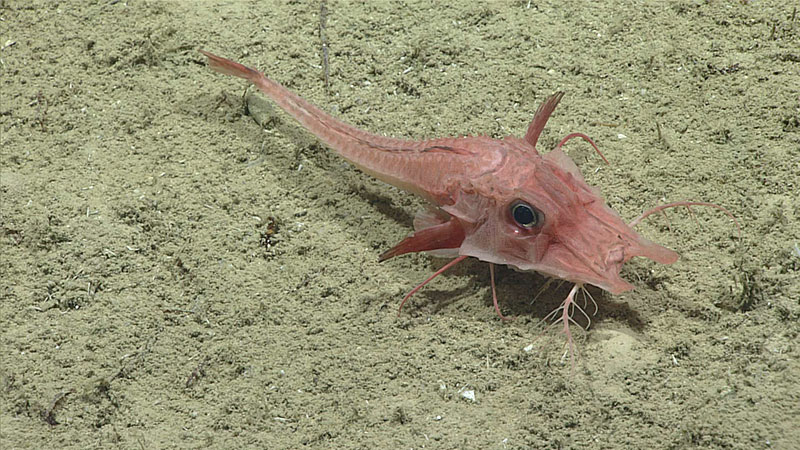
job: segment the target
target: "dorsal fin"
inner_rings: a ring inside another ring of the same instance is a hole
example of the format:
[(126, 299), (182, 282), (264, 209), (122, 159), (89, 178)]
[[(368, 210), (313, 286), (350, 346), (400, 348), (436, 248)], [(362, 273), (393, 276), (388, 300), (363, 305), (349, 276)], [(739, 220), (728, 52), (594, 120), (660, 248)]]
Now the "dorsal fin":
[(526, 141), (535, 149), (537, 141), (549, 118), (552, 113), (557, 106), (564, 94), (564, 91), (559, 91), (546, 99), (538, 108), (533, 119), (530, 123), (524, 139)]

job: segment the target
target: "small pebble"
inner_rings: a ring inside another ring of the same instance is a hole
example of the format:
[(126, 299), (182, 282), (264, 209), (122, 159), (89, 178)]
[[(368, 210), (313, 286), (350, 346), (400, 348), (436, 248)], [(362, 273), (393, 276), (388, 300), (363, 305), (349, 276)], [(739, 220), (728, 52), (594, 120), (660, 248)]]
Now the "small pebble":
[(477, 401), (476, 400), (475, 395), (475, 391), (473, 390), (466, 390), (461, 393), (462, 397), (473, 402)]

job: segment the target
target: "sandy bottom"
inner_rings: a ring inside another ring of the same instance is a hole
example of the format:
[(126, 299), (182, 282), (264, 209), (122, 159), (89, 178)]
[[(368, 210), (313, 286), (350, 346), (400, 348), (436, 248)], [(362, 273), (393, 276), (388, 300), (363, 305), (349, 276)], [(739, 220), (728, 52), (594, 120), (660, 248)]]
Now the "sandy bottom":
[[(0, 148), (0, 356), (0, 436), (3, 448), (390, 448), (790, 448), (800, 440), (800, 323), (800, 49), (800, 16), (784, 1), (639, 2), (500, 1), (481, 6), (466, 2), (328, 2), (323, 36), (329, 47), (327, 88), (320, 35), (320, 6), (315, 2), (4, 1), (0, 1)], [(335, 116), (374, 133), (418, 139), (462, 134), (522, 135), (541, 100), (559, 89), (567, 93), (539, 143), (543, 152), (569, 132), (581, 131), (595, 138), (612, 165), (606, 167), (583, 142), (569, 143), (568, 152), (613, 208), (629, 220), (652, 205), (678, 200), (712, 201), (733, 211), (742, 226), (740, 240), (729, 217), (708, 208), (651, 218), (639, 232), (681, 253), (681, 261), (668, 267), (633, 259), (622, 273), (637, 289), (617, 296), (591, 289), (599, 307), (587, 332), (577, 331), (577, 358), (564, 358), (564, 335), (540, 322), (565, 296), (569, 286), (550, 285), (532, 302), (547, 280), (540, 275), (498, 269), (502, 310), (516, 319), (503, 324), (492, 309), (487, 264), (465, 262), (418, 293), (397, 317), (401, 296), (446, 261), (414, 254), (378, 264), (378, 255), (408, 234), (422, 200), (369, 178), (336, 157), (291, 119), (234, 80), (208, 71), (200, 48), (255, 66)]]

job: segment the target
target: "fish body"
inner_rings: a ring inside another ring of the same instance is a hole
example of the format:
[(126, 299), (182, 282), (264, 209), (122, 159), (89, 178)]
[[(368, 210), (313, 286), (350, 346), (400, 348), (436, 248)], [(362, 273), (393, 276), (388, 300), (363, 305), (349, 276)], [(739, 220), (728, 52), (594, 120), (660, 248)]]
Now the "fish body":
[(473, 257), (494, 264), (502, 264), (573, 282), (578, 286), (591, 284), (615, 294), (634, 288), (619, 276), (623, 263), (639, 255), (667, 265), (679, 259), (676, 253), (641, 236), (607, 205), (598, 190), (587, 184), (574, 162), (563, 152), (561, 145), (572, 137), (583, 137), (594, 145), (588, 137), (577, 133), (566, 137), (554, 150), (542, 155), (535, 149), (538, 139), (548, 119), (563, 96), (561, 92), (548, 97), (537, 111), (524, 137), (491, 138), (484, 136), (451, 137), (416, 141), (379, 136), (356, 128), (331, 116), (256, 70), (204, 51), (213, 70), (248, 80), (329, 147), (363, 171), (383, 181), (423, 197), (432, 203), (433, 209), (418, 214), (415, 220), (415, 232), (381, 255), (381, 260), (407, 253), (425, 251), (458, 258)]

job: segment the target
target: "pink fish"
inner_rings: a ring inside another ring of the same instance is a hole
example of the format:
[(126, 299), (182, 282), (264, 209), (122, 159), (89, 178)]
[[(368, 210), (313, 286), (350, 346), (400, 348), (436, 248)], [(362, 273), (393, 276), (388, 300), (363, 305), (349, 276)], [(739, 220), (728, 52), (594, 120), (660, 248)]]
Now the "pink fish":
[(401, 303), (400, 308), (410, 296), (438, 275), (469, 256), (489, 263), (494, 306), (501, 319), (494, 282), (494, 264), (504, 264), (523, 271), (533, 271), (575, 284), (569, 295), (553, 314), (562, 324), (571, 348), (572, 340), (568, 325), (575, 307), (585, 313), (575, 302), (575, 294), (587, 283), (616, 294), (631, 290), (634, 286), (620, 277), (621, 266), (632, 258), (641, 256), (663, 264), (671, 264), (678, 260), (678, 253), (642, 237), (632, 227), (648, 215), (675, 206), (710, 206), (728, 212), (719, 206), (702, 202), (676, 202), (654, 208), (628, 224), (606, 204), (598, 190), (587, 184), (576, 165), (562, 150), (562, 144), (575, 137), (585, 139), (600, 153), (591, 138), (578, 132), (568, 135), (549, 153), (541, 155), (535, 147), (546, 123), (563, 96), (562, 91), (552, 95), (540, 106), (522, 139), (511, 136), (499, 140), (483, 136), (452, 137), (415, 141), (383, 137), (360, 130), (329, 115), (258, 71), (202, 50), (213, 70), (248, 80), (329, 147), (363, 171), (381, 180), (427, 199), (434, 207), (418, 214), (414, 222), (414, 232), (379, 257), (381, 261), (403, 254), (424, 251), (455, 258), (408, 293)]

